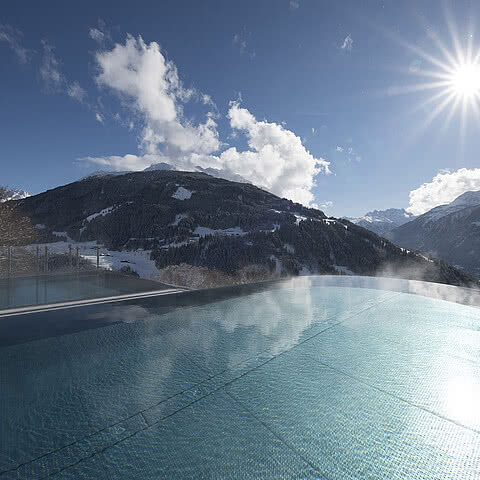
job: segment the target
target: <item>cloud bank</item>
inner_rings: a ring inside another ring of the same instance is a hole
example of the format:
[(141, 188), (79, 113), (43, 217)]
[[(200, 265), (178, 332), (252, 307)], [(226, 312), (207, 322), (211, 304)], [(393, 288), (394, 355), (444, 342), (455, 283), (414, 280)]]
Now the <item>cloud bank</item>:
[(190, 101), (197, 101), (206, 107), (215, 106), (209, 96), (183, 86), (174, 62), (166, 60), (157, 42), (145, 43), (140, 36), (136, 38), (128, 35), (125, 44), (116, 44), (112, 49), (96, 52), (97, 71), (96, 84), (117, 94), (124, 105), (143, 120), (139, 146), (141, 154), (115, 155), (104, 157), (88, 157), (86, 161), (118, 170), (141, 170), (155, 163), (167, 163), (180, 170), (215, 169), (226, 178), (241, 177), (276, 194), (310, 206), (314, 199), (311, 190), (314, 185), (314, 177), (320, 173), (329, 173), (329, 163), (321, 158), (315, 158), (303, 145), (300, 137), (280, 124), (257, 120), (250, 111), (242, 107), (238, 101), (230, 103), (227, 115), (233, 133), (244, 134), (249, 148), (241, 152), (235, 147), (228, 148), (220, 141), (216, 121), (219, 115), (214, 111), (207, 111), (203, 122), (195, 123), (184, 115), (183, 105)]
[(420, 215), (437, 206), (449, 203), (456, 199), (460, 195), (468, 191), (480, 191), (480, 168), (469, 169), (462, 168), (455, 171), (445, 170), (440, 171), (431, 181), (425, 183), (416, 189), (411, 191), (409, 195), (409, 206), (406, 211), (416, 215)]

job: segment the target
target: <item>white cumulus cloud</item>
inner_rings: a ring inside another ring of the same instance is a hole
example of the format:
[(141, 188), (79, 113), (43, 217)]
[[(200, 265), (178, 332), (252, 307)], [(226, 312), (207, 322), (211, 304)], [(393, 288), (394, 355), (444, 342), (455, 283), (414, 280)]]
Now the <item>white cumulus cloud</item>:
[(96, 78), (98, 84), (106, 87), (117, 93), (132, 108), (145, 117), (145, 128), (143, 134), (143, 146), (148, 153), (158, 153), (158, 147), (162, 146), (164, 150), (174, 157), (190, 151), (208, 153), (216, 151), (220, 146), (215, 122), (212, 116), (208, 116), (205, 122), (195, 126), (183, 117), (182, 103), (191, 99), (197, 93), (190, 89), (185, 89), (180, 81), (176, 67), (171, 61), (167, 61), (156, 42), (146, 44), (141, 37), (136, 38), (128, 36), (125, 44), (116, 44), (112, 50), (98, 52), (96, 56), (99, 72)]
[(416, 215), (420, 215), (439, 205), (450, 203), (462, 194), (468, 191), (480, 191), (480, 168), (466, 169), (468, 168), (462, 168), (455, 171), (446, 170), (442, 170), (433, 178), (431, 182), (426, 182), (416, 189), (411, 191), (409, 195), (409, 206), (407, 211)]
[(313, 195), (311, 190), (314, 185), (314, 177), (319, 173), (329, 173), (329, 163), (321, 158), (315, 158), (311, 153), (307, 151), (299, 137), (279, 124), (256, 120), (254, 116), (246, 109), (234, 101), (229, 109), (228, 116), (232, 128), (243, 132), (247, 137), (249, 150), (240, 152), (234, 147), (229, 148), (221, 154), (220, 159), (223, 168), (228, 169), (246, 178), (256, 185), (262, 186), (276, 194), (308, 205), (313, 202)]
[(222, 151), (225, 146), (219, 139), (216, 120), (219, 114), (208, 112), (204, 122), (196, 124), (184, 116), (182, 107), (185, 102), (194, 99), (206, 105), (213, 105), (211, 97), (183, 87), (174, 63), (166, 60), (157, 42), (146, 44), (141, 37), (127, 36), (125, 44), (116, 44), (111, 50), (101, 51), (96, 54), (98, 69), (96, 80), (99, 85), (107, 88), (119, 95), (124, 103), (143, 118), (144, 125), (141, 135), (139, 155), (132, 154), (85, 158), (90, 162), (118, 170), (141, 170), (152, 164), (165, 162), (180, 170), (214, 169), (227, 178), (242, 178), (281, 196), (309, 205), (313, 203), (314, 198), (311, 191), (314, 185), (314, 177), (320, 173), (329, 173), (329, 163), (322, 158), (315, 158), (303, 145), (300, 137), (280, 124), (257, 120), (252, 113), (237, 102), (231, 102), (227, 115), (232, 132), (246, 136), (248, 149), (240, 152), (235, 146)]
[(344, 151), (343, 147), (339, 146), (337, 146), (336, 149), (337, 152), (342, 152)]

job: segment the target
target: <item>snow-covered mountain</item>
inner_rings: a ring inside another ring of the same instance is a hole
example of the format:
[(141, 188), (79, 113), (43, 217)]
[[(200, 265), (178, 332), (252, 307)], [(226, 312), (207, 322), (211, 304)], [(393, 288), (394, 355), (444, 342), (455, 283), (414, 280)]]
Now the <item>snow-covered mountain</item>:
[[(236, 182), (245, 183), (251, 183), (239, 175), (223, 169), (210, 168), (204, 168), (197, 165), (193, 171), (204, 173), (214, 177)], [(132, 173), (132, 171), (115, 171), (99, 170), (91, 173), (79, 179), (82, 180), (91, 177), (117, 176)], [(176, 167), (164, 162), (153, 164), (143, 170), (143, 172), (158, 171), (158, 170), (177, 171)]]
[[(120, 176), (125, 175), (133, 172), (131, 171), (124, 171), (102, 170), (98, 170), (85, 175), (78, 180), (83, 180), (93, 177)], [(166, 163), (162, 162), (162, 163), (153, 164), (143, 170), (145, 172), (159, 170), (174, 170), (176, 168)]]
[(464, 215), (469, 211), (465, 209), (480, 206), (480, 191), (472, 191), (470, 192), (466, 192), (458, 197), (452, 202), (449, 204), (439, 206), (432, 209), (421, 216), (423, 222), (426, 223), (434, 222), (446, 216), (459, 212), (464, 211), (462, 215)]
[(304, 273), (343, 273), (396, 275), (400, 277), (464, 285), (477, 285), (474, 278), (447, 265), (427, 260), (421, 255), (409, 252), (348, 221), (327, 217), (324, 213), (278, 197), (251, 184), (229, 181), (198, 172), (184, 172), (161, 169), (153, 169), (149, 171), (109, 176), (95, 176), (18, 201), (18, 213), (28, 218), (37, 231), (35, 237), (37, 242), (65, 241), (80, 244), (100, 243), (111, 252), (144, 252), (157, 270), (156, 278), (166, 283), (183, 285), (181, 278), (190, 278), (193, 271), (204, 279), (197, 285), (206, 286), (262, 280)]
[(26, 198), (32, 195), (30, 193), (20, 189), (11, 189), (5, 188), (4, 190), (1, 186), (0, 189), (0, 202), (3, 202), (13, 200), (18, 200)]
[(148, 172), (146, 171), (165, 170), (176, 170), (174, 169), (176, 168), (171, 165), (164, 162), (160, 162), (162, 163), (153, 164), (143, 170), (143, 171)]
[(363, 216), (354, 218), (344, 217), (353, 223), (372, 231), (380, 235), (382, 235), (416, 218), (413, 214), (409, 213), (404, 209), (399, 209), (391, 208), (384, 210), (375, 210), (367, 213)]
[(132, 172), (128, 171), (118, 171), (102, 170), (98, 170), (93, 172), (92, 172), (84, 176), (79, 179), (80, 181), (83, 180), (93, 177), (98, 177), (115, 176), (124, 175)]
[(433, 257), (445, 260), (476, 274), (480, 274), (480, 190), (462, 194), (449, 204), (436, 207), (412, 221), (393, 230), (385, 235), (395, 243), (406, 248), (419, 250)]

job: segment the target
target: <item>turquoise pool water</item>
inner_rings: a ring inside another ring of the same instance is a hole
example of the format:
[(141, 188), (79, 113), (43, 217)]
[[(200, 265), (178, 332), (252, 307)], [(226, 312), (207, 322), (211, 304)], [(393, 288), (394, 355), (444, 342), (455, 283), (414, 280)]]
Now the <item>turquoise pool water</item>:
[[(103, 316), (106, 326), (0, 347), (0, 480), (40, 478), (71, 479), (241, 478), (406, 479), (480, 479), (480, 312), (479, 308), (402, 292), (420, 285), (403, 283), (394, 290), (374, 288), (374, 280), (344, 280), (336, 280), (330, 285), (306, 277), (237, 295), (232, 288), (227, 295), (198, 294), (190, 306), (178, 297), (178, 306), (162, 310), (161, 301), (122, 302), (99, 308), (84, 307), (84, 318)], [(67, 309), (51, 318), (68, 317), (71, 311)], [(210, 295), (207, 302), (198, 301), (202, 295)]]

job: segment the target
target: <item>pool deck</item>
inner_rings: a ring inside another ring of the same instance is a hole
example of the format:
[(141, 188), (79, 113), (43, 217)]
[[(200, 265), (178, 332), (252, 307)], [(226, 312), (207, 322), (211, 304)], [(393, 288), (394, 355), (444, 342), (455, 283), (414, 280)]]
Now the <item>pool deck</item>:
[(22, 311), (35, 310), (34, 306), (45, 305), (77, 302), (103, 299), (118, 296), (132, 295), (137, 293), (154, 292), (162, 290), (170, 290), (174, 287), (159, 282), (107, 271), (93, 271), (86, 272), (66, 273), (20, 277), (0, 278), (0, 312), (22, 308)]

